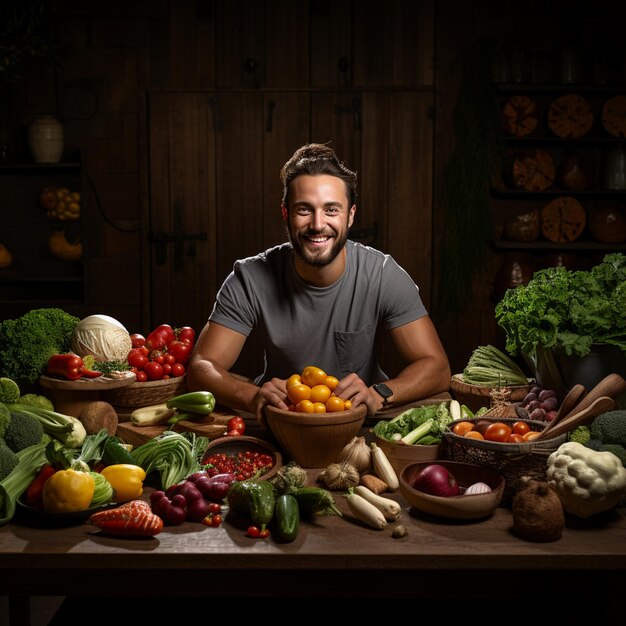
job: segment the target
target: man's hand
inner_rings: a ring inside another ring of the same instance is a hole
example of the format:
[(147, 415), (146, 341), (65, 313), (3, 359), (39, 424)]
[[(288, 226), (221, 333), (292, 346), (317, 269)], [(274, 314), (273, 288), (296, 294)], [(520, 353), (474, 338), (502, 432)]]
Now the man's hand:
[(383, 399), (377, 393), (367, 386), (363, 380), (356, 373), (351, 373), (340, 381), (334, 391), (335, 394), (345, 400), (351, 400), (353, 409), (362, 404), (367, 406), (369, 416), (372, 416), (382, 408)]
[(264, 407), (269, 404), (283, 410), (289, 410), (286, 402), (287, 396), (286, 381), (278, 378), (273, 378), (265, 383), (259, 388), (254, 401), (256, 418), (260, 425), (267, 429)]

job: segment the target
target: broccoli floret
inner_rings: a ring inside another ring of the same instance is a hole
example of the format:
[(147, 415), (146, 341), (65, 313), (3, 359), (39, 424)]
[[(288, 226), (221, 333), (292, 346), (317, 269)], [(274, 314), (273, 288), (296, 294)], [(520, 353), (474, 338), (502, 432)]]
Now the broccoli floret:
[(0, 403), (0, 438), (4, 437), (7, 428), (11, 420), (11, 416), (9, 410), (4, 404)]
[(41, 422), (27, 414), (18, 412), (11, 412), (11, 419), (5, 432), (4, 439), (8, 447), (14, 452), (18, 452), (25, 448), (39, 443), (42, 439), (44, 432)]
[(0, 321), (0, 370), (5, 376), (19, 383), (34, 384), (45, 371), (49, 358), (55, 354), (68, 352), (70, 348), (70, 339), (79, 319), (58, 308), (43, 308), (31, 310), (19, 318)]
[(601, 448), (603, 444), (598, 439), (590, 438), (585, 445), (585, 447), (589, 448), (596, 451), (600, 451)]
[(0, 377), (0, 402), (7, 403), (13, 403), (17, 401), (20, 395), (20, 391), (19, 387), (15, 381), (9, 378), (5, 377)]
[(621, 461), (623, 466), (626, 467), (626, 448), (619, 444), (602, 444), (600, 447), (600, 451), (608, 451), (616, 455)]
[(54, 411), (54, 405), (50, 399), (43, 395), (35, 394), (31, 393), (20, 396), (16, 402), (19, 404), (24, 404), (42, 408), (52, 411)]
[(593, 421), (590, 426), (591, 438), (599, 440), (602, 444), (618, 444), (626, 447), (626, 410), (613, 410), (598, 415)]
[(10, 474), (12, 470), (16, 467), (19, 461), (18, 457), (8, 446), (4, 439), (0, 439), (0, 481)]
[(582, 445), (586, 445), (591, 438), (591, 434), (589, 426), (585, 425), (580, 425), (573, 430), (569, 434), (569, 441), (579, 442)]

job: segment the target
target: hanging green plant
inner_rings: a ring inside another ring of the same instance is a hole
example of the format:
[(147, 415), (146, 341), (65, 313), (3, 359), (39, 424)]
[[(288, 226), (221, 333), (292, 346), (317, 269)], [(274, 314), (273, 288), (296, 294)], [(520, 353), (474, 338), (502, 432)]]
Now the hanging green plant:
[(460, 313), (466, 306), (471, 297), (473, 280), (478, 273), (485, 268), (493, 235), (489, 198), (489, 186), (493, 176), (500, 172), (504, 160), (505, 150), (500, 127), (500, 113), (492, 82), (490, 58), (491, 54), (487, 46), (480, 42), (476, 47), (464, 52), (462, 79), (454, 112), (453, 127), (456, 140), (455, 148), (443, 173), (442, 204), (445, 215), (437, 296), (436, 316), (441, 319)]

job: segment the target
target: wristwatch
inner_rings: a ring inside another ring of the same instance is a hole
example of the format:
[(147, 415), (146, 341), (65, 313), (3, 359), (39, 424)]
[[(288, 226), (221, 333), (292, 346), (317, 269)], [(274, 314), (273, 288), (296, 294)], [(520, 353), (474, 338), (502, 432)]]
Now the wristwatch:
[(383, 407), (387, 407), (390, 403), (389, 398), (393, 397), (393, 391), (385, 384), (383, 383), (373, 384), (373, 388), (383, 399)]

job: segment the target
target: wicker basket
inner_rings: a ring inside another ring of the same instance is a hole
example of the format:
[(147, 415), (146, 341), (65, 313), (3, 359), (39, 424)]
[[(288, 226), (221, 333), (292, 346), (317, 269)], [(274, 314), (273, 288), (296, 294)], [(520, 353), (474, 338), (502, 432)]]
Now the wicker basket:
[(186, 377), (184, 375), (179, 377), (162, 380), (140, 382), (136, 382), (123, 388), (111, 390), (103, 393), (101, 398), (111, 404), (117, 409), (119, 413), (129, 413), (136, 408), (154, 405), (162, 403), (171, 398), (186, 392)]
[[(454, 374), (451, 378), (450, 388), (455, 398), (474, 412), (483, 407), (490, 408), (493, 404), (492, 387), (472, 385), (463, 382), (462, 374)], [(509, 399), (510, 402), (521, 402), (533, 386), (529, 383), (528, 385), (520, 385), (503, 387), (510, 392)]]
[[(521, 485), (521, 478), (528, 477), (537, 480), (546, 480), (547, 457), (568, 439), (566, 434), (554, 438), (537, 441), (531, 441), (517, 444), (511, 443), (501, 443), (469, 438), (454, 434), (449, 430), (444, 433), (448, 458), (454, 461), (469, 463), (492, 469), (504, 476), (506, 482), (502, 502), (508, 505)], [(474, 423), (485, 419), (492, 422), (502, 422), (510, 426), (520, 418), (483, 417), (466, 420)], [(545, 426), (544, 422), (529, 420), (524, 420), (533, 431), (541, 431)]]

